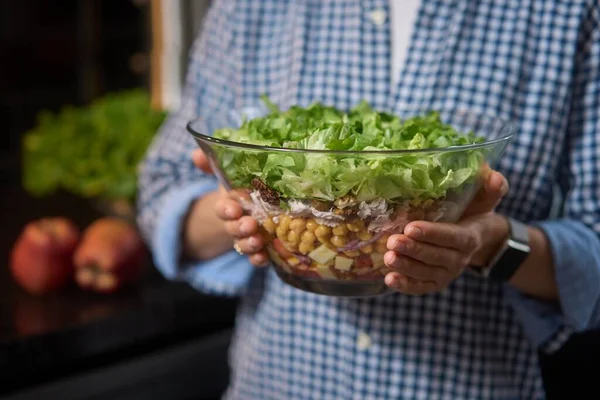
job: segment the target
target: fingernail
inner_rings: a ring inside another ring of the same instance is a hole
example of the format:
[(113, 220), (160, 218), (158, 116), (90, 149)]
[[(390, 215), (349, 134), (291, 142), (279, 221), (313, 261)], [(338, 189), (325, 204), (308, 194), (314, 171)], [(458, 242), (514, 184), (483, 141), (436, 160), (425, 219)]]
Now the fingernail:
[(394, 249), (401, 252), (405, 251), (406, 247), (405, 243), (401, 241), (397, 241), (394, 245)]
[(408, 231), (408, 234), (413, 237), (416, 238), (423, 236), (423, 233), (421, 229), (417, 227), (410, 227)]
[(384, 261), (386, 265), (391, 266), (395, 263), (396, 257), (395, 253), (393, 251), (389, 251), (384, 254)]
[(250, 233), (250, 225), (246, 223), (240, 226), (240, 231), (242, 234), (246, 234)]
[(258, 239), (254, 237), (250, 237), (248, 240), (248, 244), (253, 248), (259, 247), (258, 246)]
[(231, 218), (234, 218), (236, 215), (235, 211), (233, 207), (227, 207), (225, 211), (226, 215)]

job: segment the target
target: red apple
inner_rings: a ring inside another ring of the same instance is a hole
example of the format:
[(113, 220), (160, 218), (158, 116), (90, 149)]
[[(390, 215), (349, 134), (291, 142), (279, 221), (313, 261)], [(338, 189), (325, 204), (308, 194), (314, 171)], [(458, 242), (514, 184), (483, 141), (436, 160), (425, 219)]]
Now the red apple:
[(44, 218), (31, 222), (24, 228), (12, 249), (10, 267), (11, 273), (16, 282), (28, 292), (35, 295), (42, 295), (57, 291), (67, 284), (72, 279), (73, 266), (72, 257), (80, 237), (80, 232), (73, 222), (63, 217), (55, 217), (51, 218)]
[(135, 280), (140, 276), (145, 262), (146, 251), (143, 241), (137, 230), (132, 224), (118, 218), (106, 217), (97, 220), (86, 229), (80, 244), (75, 252), (74, 261), (76, 271), (75, 279), (80, 287), (94, 291), (108, 293), (116, 291), (125, 284)]

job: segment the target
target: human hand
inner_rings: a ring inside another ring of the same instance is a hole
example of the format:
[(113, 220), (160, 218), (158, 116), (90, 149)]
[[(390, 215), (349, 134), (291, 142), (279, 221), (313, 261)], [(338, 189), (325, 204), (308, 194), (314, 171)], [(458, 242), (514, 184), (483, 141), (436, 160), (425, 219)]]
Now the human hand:
[[(236, 199), (237, 195), (234, 191), (228, 192), (224, 187), (220, 186), (214, 207), (217, 217), (224, 223), (225, 231), (233, 238), (234, 248), (238, 253), (248, 255), (251, 263), (256, 266), (265, 266), (268, 262), (268, 257), (264, 248), (264, 240), (259, 231), (259, 227), (257, 221), (250, 216), (243, 215), (243, 210), (239, 202)], [(196, 149), (192, 155), (192, 160), (195, 166), (207, 173), (213, 174), (207, 157), (201, 149)]]
[(504, 218), (493, 211), (508, 191), (508, 182), (499, 172), (489, 170), (485, 179), (484, 184), (465, 211), (460, 221), (456, 224), (424, 221), (414, 221), (406, 225), (402, 234), (391, 235), (387, 242), (388, 251), (384, 256), (384, 262), (392, 271), (385, 276), (385, 283), (390, 287), (407, 294), (423, 294), (442, 291), (470, 265), (484, 265), (494, 252), (508, 235), (509, 231), (508, 224)]

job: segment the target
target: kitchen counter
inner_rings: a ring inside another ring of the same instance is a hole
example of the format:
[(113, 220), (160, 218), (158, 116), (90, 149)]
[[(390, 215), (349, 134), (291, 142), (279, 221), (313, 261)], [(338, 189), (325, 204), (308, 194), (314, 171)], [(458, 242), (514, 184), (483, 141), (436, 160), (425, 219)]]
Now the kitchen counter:
[(143, 356), (229, 329), (232, 325), (236, 304), (235, 300), (201, 295), (184, 283), (168, 282), (149, 264), (141, 281), (115, 294), (104, 295), (85, 292), (72, 285), (56, 295), (40, 298), (29, 295), (14, 283), (8, 272), (8, 260), (10, 249), (22, 227), (30, 220), (49, 215), (65, 215), (70, 217), (82, 228), (101, 215), (86, 202), (63, 193), (48, 199), (33, 199), (19, 189), (5, 189), (0, 192), (0, 206), (4, 215), (0, 238), (0, 253), (3, 257), (0, 272), (0, 372), (0, 396), (51, 382)]

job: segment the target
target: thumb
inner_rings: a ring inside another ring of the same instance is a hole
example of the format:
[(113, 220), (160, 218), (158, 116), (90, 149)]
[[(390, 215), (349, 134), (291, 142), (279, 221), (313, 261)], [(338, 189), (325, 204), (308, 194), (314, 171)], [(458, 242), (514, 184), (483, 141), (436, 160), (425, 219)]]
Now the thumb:
[(491, 171), (487, 176), (481, 188), (477, 193), (463, 214), (463, 218), (475, 215), (482, 214), (493, 211), (498, 205), (502, 199), (508, 192), (508, 182), (502, 174), (496, 171)]
[(193, 164), (198, 168), (209, 174), (213, 174), (213, 171), (210, 165), (208, 158), (204, 152), (200, 149), (195, 149), (197, 150), (194, 150), (191, 157), (192, 159)]

